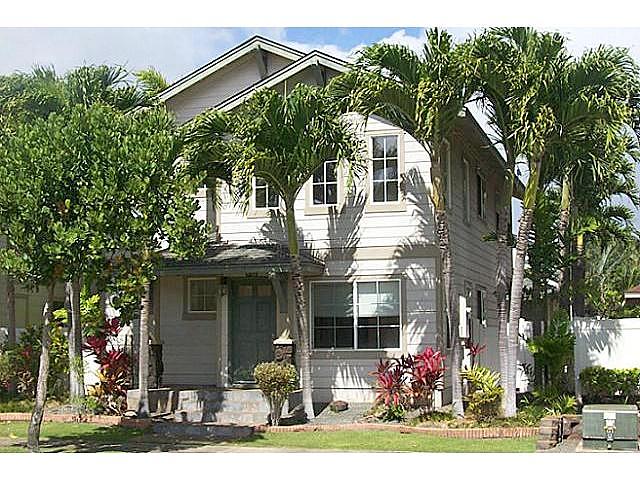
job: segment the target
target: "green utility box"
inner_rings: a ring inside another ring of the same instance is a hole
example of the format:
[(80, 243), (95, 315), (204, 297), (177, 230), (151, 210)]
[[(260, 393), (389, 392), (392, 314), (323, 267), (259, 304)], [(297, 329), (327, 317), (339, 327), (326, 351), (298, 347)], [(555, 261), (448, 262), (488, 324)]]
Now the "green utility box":
[(599, 404), (597, 405), (585, 405), (582, 411), (583, 431), (583, 448), (590, 449), (636, 450), (638, 450), (638, 408), (634, 405)]

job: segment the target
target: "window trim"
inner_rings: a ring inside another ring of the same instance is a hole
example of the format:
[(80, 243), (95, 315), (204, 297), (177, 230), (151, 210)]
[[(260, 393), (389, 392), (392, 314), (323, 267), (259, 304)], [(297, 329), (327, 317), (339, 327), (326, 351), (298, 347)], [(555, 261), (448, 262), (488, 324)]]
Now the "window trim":
[(482, 286), (476, 284), (476, 307), (475, 318), (477, 319), (480, 326), (485, 327), (487, 326), (487, 317), (486, 294), (486, 289)]
[[(381, 277), (377, 276), (372, 278), (358, 278), (351, 280), (339, 279), (313, 280), (309, 282), (309, 322), (311, 346), (312, 352), (400, 352), (404, 347), (404, 338), (405, 330), (403, 310), (403, 285), (402, 278), (396, 277)], [(357, 283), (384, 282), (393, 282), (398, 283), (398, 303), (399, 313), (398, 317), (399, 339), (399, 345), (395, 347), (367, 348), (357, 348), (358, 323), (357, 292)], [(353, 341), (354, 347), (315, 347), (314, 326), (315, 328), (314, 307), (314, 295), (313, 297), (314, 286), (318, 284), (329, 284), (332, 283), (348, 283), (352, 287), (353, 331)]]
[[(367, 143), (367, 175), (366, 179), (367, 189), (367, 198), (365, 208), (366, 213), (406, 211), (406, 201), (402, 186), (405, 173), (405, 152), (404, 148), (405, 136), (405, 132), (397, 128), (392, 130), (378, 130), (365, 133), (365, 139)], [(384, 137), (386, 136), (397, 136), (397, 165), (398, 187), (398, 200), (389, 202), (373, 202), (373, 141), (374, 137)]]
[[(184, 291), (185, 293), (184, 298), (183, 319), (196, 319), (201, 320), (209, 318), (217, 318), (219, 307), (218, 302), (220, 295), (220, 281), (219, 277), (211, 276), (187, 276), (184, 280)], [(215, 301), (216, 309), (214, 310), (205, 311), (191, 310), (191, 282), (201, 280), (212, 280), (216, 288)]]
[[(337, 200), (336, 204), (313, 204), (313, 174), (311, 177), (305, 184), (304, 193), (305, 191), (305, 215), (313, 215), (328, 214), (331, 209), (340, 209), (344, 202), (344, 178), (342, 162), (334, 159), (324, 161), (336, 161)], [(326, 186), (326, 181), (324, 183)]]

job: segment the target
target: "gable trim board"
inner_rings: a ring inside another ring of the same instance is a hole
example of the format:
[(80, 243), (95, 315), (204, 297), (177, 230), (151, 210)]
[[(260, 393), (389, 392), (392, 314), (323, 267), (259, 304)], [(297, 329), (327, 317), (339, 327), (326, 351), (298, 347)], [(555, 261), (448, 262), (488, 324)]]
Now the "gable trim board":
[(304, 56), (304, 53), (287, 46), (260, 36), (254, 36), (243, 43), (221, 55), (212, 61), (188, 74), (180, 79), (158, 94), (158, 99), (162, 101), (166, 101), (207, 77), (213, 73), (221, 69), (254, 50), (261, 52), (270, 52), (293, 61), (297, 60)]
[(348, 68), (348, 63), (318, 51), (314, 50), (298, 60), (268, 77), (244, 89), (220, 103), (216, 107), (222, 110), (231, 110), (238, 106), (257, 90), (263, 88), (270, 88), (311, 66), (323, 66), (328, 67), (340, 73), (345, 72)]

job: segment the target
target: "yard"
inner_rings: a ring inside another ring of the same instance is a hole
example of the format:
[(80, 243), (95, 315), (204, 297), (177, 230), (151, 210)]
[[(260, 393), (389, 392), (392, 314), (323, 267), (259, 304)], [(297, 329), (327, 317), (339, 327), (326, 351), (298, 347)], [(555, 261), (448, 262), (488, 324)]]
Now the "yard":
[[(362, 432), (347, 431), (327, 432), (286, 432), (257, 434), (249, 439), (221, 443), (189, 440), (179, 441), (150, 434), (138, 430), (89, 424), (52, 423), (43, 423), (42, 438), (42, 452), (115, 452), (182, 451), (196, 452), (221, 451), (242, 451), (246, 447), (288, 450), (292, 449), (399, 452), (450, 452), (454, 453), (477, 452), (533, 452), (535, 448), (535, 438), (473, 440), (431, 437), (420, 434), (406, 434), (380, 431)], [(25, 444), (27, 427), (27, 422), (2, 422), (0, 426), (0, 453), (13, 453), (26, 452)]]

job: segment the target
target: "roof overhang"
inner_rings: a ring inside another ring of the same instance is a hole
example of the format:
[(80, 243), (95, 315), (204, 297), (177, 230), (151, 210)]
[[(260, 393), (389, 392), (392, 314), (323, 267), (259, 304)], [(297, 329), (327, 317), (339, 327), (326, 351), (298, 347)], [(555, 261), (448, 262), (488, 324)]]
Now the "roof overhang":
[[(257, 274), (264, 275), (289, 272), (291, 262), (288, 249), (284, 246), (279, 244), (247, 244), (241, 245), (225, 243), (216, 243), (208, 246), (204, 257), (198, 259), (182, 260), (177, 259), (167, 252), (162, 252), (163, 260), (157, 271), (159, 276), (182, 275), (215, 275), (232, 276)], [(300, 252), (300, 259), (301, 268), (304, 274), (320, 274), (324, 272), (325, 264), (310, 253)]]
[(203, 66), (183, 77), (158, 94), (158, 99), (162, 101), (166, 101), (219, 70), (252, 51), (258, 49), (275, 54), (293, 61), (297, 60), (304, 56), (304, 53), (289, 47), (260, 36), (254, 36), (236, 47)]
[(291, 64), (266, 78), (248, 87), (218, 104), (216, 108), (226, 111), (234, 109), (246, 100), (256, 91), (263, 88), (270, 88), (276, 86), (290, 77), (312, 66), (322, 66), (341, 73), (347, 71), (349, 64), (346, 62), (319, 51), (312, 51)]

